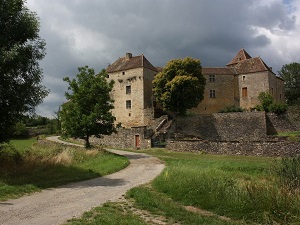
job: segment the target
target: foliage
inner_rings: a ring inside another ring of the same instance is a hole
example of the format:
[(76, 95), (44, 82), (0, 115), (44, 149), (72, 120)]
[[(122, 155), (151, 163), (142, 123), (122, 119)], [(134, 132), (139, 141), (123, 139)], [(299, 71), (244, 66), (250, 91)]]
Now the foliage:
[(41, 103), (43, 99), (49, 92), (41, 85), (42, 77), (42, 71), (39, 65), (38, 61), (42, 59), (45, 55), (45, 42), (38, 36), (39, 28), (39, 23), (36, 14), (28, 10), (24, 5), (25, 1), (21, 0), (14, 0), (6, 1), (1, 1), (0, 12), (0, 28), (1, 32), (0, 39), (0, 116), (0, 143), (10, 139), (13, 132), (13, 128), (20, 115), (28, 112), (32, 112), (37, 105)]
[(15, 126), (14, 137), (19, 138), (24, 138), (28, 137), (28, 131), (25, 124), (22, 122), (17, 122)]
[(261, 92), (258, 97), (259, 101), (260, 101), (261, 105), (259, 105), (255, 106), (255, 110), (256, 109), (259, 111), (272, 112), (278, 114), (282, 114), (286, 113), (288, 109), (288, 105), (284, 103), (281, 102), (275, 103), (272, 95), (266, 92)]
[(113, 87), (113, 81), (108, 83), (106, 79), (107, 75), (106, 71), (102, 70), (99, 74), (95, 75), (94, 69), (91, 69), (87, 66), (78, 68), (79, 72), (76, 77), (77, 79), (70, 80), (67, 76), (64, 80), (69, 83), (69, 89), (73, 93), (66, 93), (66, 97), (69, 101), (62, 105), (62, 109), (60, 113), (60, 117), (63, 135), (70, 135), (76, 138), (85, 138), (85, 147), (90, 147), (89, 138), (92, 134), (98, 137), (103, 134), (110, 134), (115, 131), (114, 121), (116, 117), (112, 116), (111, 109), (113, 109), (113, 101), (110, 96), (110, 92)]
[(153, 82), (153, 88), (154, 94), (157, 100), (161, 103), (164, 108), (173, 112), (178, 113), (184, 115), (189, 108), (196, 107), (203, 99), (204, 90), (205, 84), (205, 79), (202, 74), (202, 68), (199, 60), (193, 59), (188, 57), (184, 59), (177, 59), (169, 61), (163, 69), (163, 71), (156, 75)]
[(286, 103), (278, 102), (279, 103), (274, 103), (270, 104), (268, 108), (270, 112), (272, 112), (278, 114), (282, 114), (286, 113), (288, 109), (288, 105)]
[(280, 162), (274, 166), (272, 171), (278, 179), (281, 186), (285, 187), (289, 190), (291, 191), (295, 191), (300, 190), (300, 156), (296, 156), (298, 157), (286, 158), (282, 158)]
[(300, 63), (294, 62), (292, 63), (283, 65), (280, 71), (278, 71), (279, 75), (279, 76), (283, 78), (285, 82), (285, 96), (288, 104), (291, 105), (300, 105)]
[(11, 145), (5, 144), (1, 145), (3, 150), (0, 153), (0, 201), (6, 199), (19, 197), (26, 194), (38, 191), (42, 189), (54, 187), (73, 182), (90, 179), (106, 175), (120, 170), (128, 165), (128, 159), (97, 149), (92, 149), (88, 151), (82, 148), (56, 144), (43, 140), (28, 148), (29, 142), (27, 143), (22, 140), (16, 140)]
[(223, 113), (238, 112), (242, 112), (244, 111), (241, 107), (232, 105), (233, 106), (227, 106), (223, 109), (222, 109), (218, 112)]

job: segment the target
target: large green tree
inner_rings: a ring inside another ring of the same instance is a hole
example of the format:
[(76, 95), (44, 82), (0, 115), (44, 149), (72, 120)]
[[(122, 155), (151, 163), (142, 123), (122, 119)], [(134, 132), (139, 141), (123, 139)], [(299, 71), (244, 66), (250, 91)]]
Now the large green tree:
[(279, 75), (279, 76), (283, 78), (285, 82), (285, 94), (287, 102), (290, 105), (300, 105), (300, 63), (294, 62), (292, 63), (283, 65), (280, 71), (278, 71)]
[(87, 66), (78, 68), (79, 72), (76, 77), (76, 79), (64, 78), (64, 81), (68, 82), (71, 93), (66, 92), (66, 97), (69, 101), (61, 106), (60, 116), (62, 131), (64, 135), (68, 135), (77, 138), (84, 138), (86, 148), (90, 147), (89, 138), (93, 135), (99, 137), (103, 134), (110, 134), (116, 130), (114, 124), (115, 118), (110, 111), (113, 109), (113, 101), (110, 95), (110, 93), (113, 87), (113, 81), (108, 82), (106, 79), (108, 74), (103, 69), (99, 74), (95, 74), (94, 69), (93, 69)]
[(196, 107), (203, 99), (204, 90), (206, 81), (202, 73), (201, 61), (187, 57), (183, 59), (177, 59), (169, 61), (162, 71), (155, 76), (153, 83), (153, 87), (154, 95), (164, 108), (173, 112), (176, 114), (184, 115), (189, 108)]
[(33, 111), (36, 106), (41, 103), (43, 99), (48, 93), (45, 87), (41, 85), (42, 77), (42, 71), (39, 65), (38, 61), (42, 59), (45, 55), (45, 42), (39, 36), (39, 22), (36, 14), (30, 11), (25, 6), (23, 0), (0, 0), (0, 119), (0, 143), (10, 139), (14, 125), (22, 114)]

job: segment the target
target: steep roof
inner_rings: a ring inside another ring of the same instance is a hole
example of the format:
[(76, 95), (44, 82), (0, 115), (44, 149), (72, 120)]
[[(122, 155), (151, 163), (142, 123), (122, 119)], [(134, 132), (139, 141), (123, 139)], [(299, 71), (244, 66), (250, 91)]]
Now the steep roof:
[(233, 66), (242, 61), (253, 58), (242, 48), (237, 54), (227, 65), (228, 66)]
[(272, 72), (271, 70), (264, 62), (260, 57), (255, 57), (257, 58), (253, 58), (239, 62), (236, 66), (235, 64), (235, 68), (238, 74), (254, 73), (255, 72), (269, 71)]
[(235, 68), (231, 67), (206, 67), (202, 68), (202, 73), (205, 75), (215, 74), (218, 75), (235, 75), (236, 73)]
[(147, 68), (154, 71), (157, 71), (157, 69), (148, 61), (144, 55), (134, 56), (133, 57), (131, 53), (127, 53), (125, 57), (120, 58), (113, 63), (113, 64), (108, 66), (106, 70), (107, 70), (108, 73), (113, 72), (121, 71), (138, 68)]

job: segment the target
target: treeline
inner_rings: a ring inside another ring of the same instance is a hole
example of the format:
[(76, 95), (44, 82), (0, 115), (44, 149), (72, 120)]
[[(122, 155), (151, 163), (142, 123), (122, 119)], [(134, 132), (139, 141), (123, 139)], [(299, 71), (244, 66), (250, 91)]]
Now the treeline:
[(52, 119), (38, 115), (35, 115), (31, 116), (22, 116), (22, 117), (19, 122), (18, 121), (15, 125), (13, 134), (14, 138), (23, 138), (32, 137), (40, 135), (55, 134), (59, 134), (60, 130), (60, 123), (58, 119), (59, 118), (52, 118)]

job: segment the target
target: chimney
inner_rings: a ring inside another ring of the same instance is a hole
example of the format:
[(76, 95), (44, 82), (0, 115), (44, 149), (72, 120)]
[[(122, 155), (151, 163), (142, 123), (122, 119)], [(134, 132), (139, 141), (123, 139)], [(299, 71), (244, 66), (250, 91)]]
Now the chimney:
[(128, 60), (132, 58), (132, 53), (126, 53), (125, 59)]

